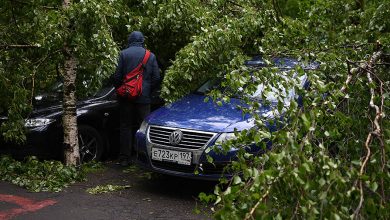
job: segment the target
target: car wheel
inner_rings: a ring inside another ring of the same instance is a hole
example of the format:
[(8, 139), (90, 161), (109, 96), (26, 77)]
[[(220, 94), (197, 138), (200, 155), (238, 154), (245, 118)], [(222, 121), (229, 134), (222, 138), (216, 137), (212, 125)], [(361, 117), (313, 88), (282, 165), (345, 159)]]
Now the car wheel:
[(101, 159), (103, 152), (104, 148), (103, 143), (104, 143), (102, 138), (99, 132), (94, 128), (90, 126), (84, 125), (80, 125), (78, 129), (79, 136), (78, 134), (79, 145), (80, 159), (81, 163), (83, 163), (88, 162), (93, 160), (97, 161)]

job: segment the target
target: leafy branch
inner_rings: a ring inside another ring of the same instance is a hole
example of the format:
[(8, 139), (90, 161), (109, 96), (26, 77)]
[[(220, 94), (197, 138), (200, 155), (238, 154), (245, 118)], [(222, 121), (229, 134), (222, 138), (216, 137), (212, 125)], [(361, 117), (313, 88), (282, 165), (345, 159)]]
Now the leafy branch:
[(254, 219), (253, 215), (258, 206), (260, 205), (269, 194), (269, 190), (268, 189), (265, 193), (257, 202), (250, 210), (247, 214), (245, 218), (244, 218), (245, 220)]
[[(371, 144), (374, 138), (377, 138), (380, 144), (381, 152), (382, 163), (381, 168), (383, 173), (384, 169), (385, 163), (385, 157), (384, 144), (382, 130), (380, 124), (384, 114), (383, 111), (383, 104), (384, 100), (383, 93), (383, 82), (378, 78), (380, 88), (380, 92), (379, 96), (381, 101), (380, 108), (374, 101), (378, 95), (375, 90), (376, 84), (373, 79), (374, 71), (374, 65), (384, 52), (380, 51), (374, 53), (369, 61), (359, 66), (360, 71), (366, 72), (366, 76), (369, 83), (370, 91), (370, 97), (369, 106), (375, 110), (375, 117), (373, 123), (373, 130), (368, 134), (364, 145), (366, 150), (366, 154), (363, 159), (362, 164), (360, 168), (359, 175), (360, 177), (359, 182), (360, 200), (358, 205), (353, 214), (353, 218), (358, 218), (363, 204), (364, 198), (364, 192), (363, 181), (362, 177), (365, 173), (366, 167), (371, 155)], [(382, 176), (381, 185), (382, 191), (381, 202), (383, 205), (384, 201), (383, 178)]]

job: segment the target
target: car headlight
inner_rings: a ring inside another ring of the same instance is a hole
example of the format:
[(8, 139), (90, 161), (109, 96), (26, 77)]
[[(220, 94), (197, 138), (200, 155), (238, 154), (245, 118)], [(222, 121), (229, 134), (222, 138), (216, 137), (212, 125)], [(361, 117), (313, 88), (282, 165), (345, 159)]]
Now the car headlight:
[(217, 144), (222, 144), (227, 141), (229, 140), (233, 140), (237, 138), (235, 134), (232, 132), (230, 133), (222, 133), (218, 138), (216, 141)]
[(25, 127), (28, 128), (37, 127), (46, 126), (54, 122), (55, 120), (56, 119), (42, 118), (34, 118), (32, 119), (27, 119), (25, 122)]
[(142, 133), (146, 133), (147, 128), (148, 126), (148, 122), (144, 120), (141, 125), (138, 131)]

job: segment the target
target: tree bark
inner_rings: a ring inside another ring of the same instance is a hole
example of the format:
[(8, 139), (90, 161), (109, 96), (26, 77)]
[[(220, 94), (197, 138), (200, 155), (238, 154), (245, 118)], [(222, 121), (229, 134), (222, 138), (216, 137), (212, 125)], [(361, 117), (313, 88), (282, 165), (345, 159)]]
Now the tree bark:
[[(64, 149), (65, 165), (79, 165), (80, 163), (79, 147), (78, 142), (77, 117), (76, 112), (76, 95), (75, 97), (76, 88), (75, 84), (76, 78), (76, 74), (77, 62), (70, 47), (65, 43), (63, 50), (65, 59), (64, 64), (63, 102), (63, 117), (64, 145)], [(70, 7), (71, 0), (63, 0), (63, 9), (65, 10)]]

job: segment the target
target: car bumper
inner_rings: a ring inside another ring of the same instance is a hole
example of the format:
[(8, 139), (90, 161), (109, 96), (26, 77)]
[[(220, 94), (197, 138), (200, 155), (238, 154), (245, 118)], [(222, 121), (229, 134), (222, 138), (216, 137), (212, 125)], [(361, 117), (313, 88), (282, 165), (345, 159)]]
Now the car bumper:
[(216, 181), (223, 177), (230, 179), (233, 176), (230, 174), (224, 173), (224, 168), (229, 163), (218, 163), (210, 164), (208, 163), (196, 165), (192, 164), (193, 165), (183, 165), (170, 162), (160, 161), (151, 161), (149, 156), (145, 156), (145, 152), (137, 152), (137, 165), (138, 165), (147, 170), (159, 173), (168, 175), (181, 177), (185, 178), (205, 180)]
[[(204, 151), (207, 147), (200, 150), (200, 153), (194, 152), (196, 153), (191, 165), (185, 165), (167, 161), (159, 161), (151, 159), (151, 147), (154, 147), (147, 139), (146, 134), (138, 131), (136, 134), (136, 142), (135, 149), (137, 156), (137, 164), (146, 169), (159, 173), (187, 178), (209, 180), (213, 181), (218, 180), (222, 177), (229, 178), (233, 176), (224, 168), (234, 160), (235, 160), (236, 156), (237, 150), (231, 150), (225, 154), (218, 154), (213, 151), (209, 151), (208, 155), (213, 158), (213, 163), (207, 162), (206, 154)], [(185, 152), (185, 149), (181, 150)]]
[(41, 159), (60, 159), (62, 156), (61, 146), (62, 140), (62, 132), (61, 128), (49, 128), (49, 126), (43, 126), (41, 127), (33, 128), (28, 131), (26, 135), (26, 142), (22, 144), (18, 144), (13, 142), (7, 142), (1, 139), (0, 142), (0, 154), (8, 154), (18, 159), (22, 159), (27, 156), (36, 156)]

